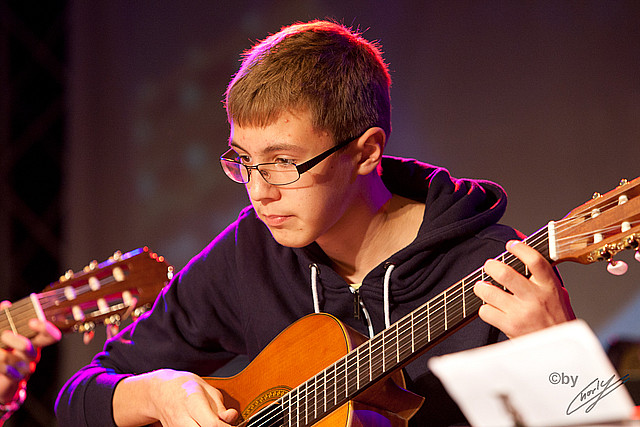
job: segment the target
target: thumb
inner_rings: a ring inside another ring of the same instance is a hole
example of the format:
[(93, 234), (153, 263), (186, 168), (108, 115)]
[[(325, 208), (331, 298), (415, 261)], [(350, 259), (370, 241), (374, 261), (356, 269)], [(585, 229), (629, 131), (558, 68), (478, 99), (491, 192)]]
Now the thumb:
[(235, 421), (238, 417), (238, 412), (235, 408), (231, 408), (222, 411), (218, 413), (219, 418), (225, 422), (227, 423), (231, 423)]

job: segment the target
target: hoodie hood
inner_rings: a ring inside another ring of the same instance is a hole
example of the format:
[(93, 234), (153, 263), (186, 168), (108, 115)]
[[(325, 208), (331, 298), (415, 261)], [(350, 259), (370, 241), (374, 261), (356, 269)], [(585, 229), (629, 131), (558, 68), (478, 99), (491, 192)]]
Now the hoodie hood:
[[(434, 166), (411, 159), (384, 157), (379, 170), (384, 183), (392, 193), (425, 203), (425, 215), (418, 235), (410, 249), (428, 250), (432, 246), (444, 244), (448, 241), (468, 237), (498, 222), (506, 210), (507, 200), (505, 191), (498, 185), (489, 181), (453, 178), (446, 169)], [(394, 260), (402, 261), (401, 257), (393, 256)]]
[[(391, 193), (425, 203), (425, 214), (417, 236), (411, 244), (394, 254), (371, 271), (365, 278), (359, 292), (369, 306), (384, 307), (384, 312), (372, 313), (376, 332), (398, 319), (420, 304), (453, 284), (481, 266), (486, 259), (487, 250), (475, 251), (478, 247), (486, 248), (488, 239), (498, 256), (504, 248), (504, 241), (515, 236), (513, 230), (499, 226), (494, 227), (506, 211), (507, 199), (506, 194), (500, 186), (488, 181), (453, 178), (446, 169), (413, 160), (384, 156), (378, 171)], [(323, 294), (350, 293), (344, 281), (331, 267), (331, 261), (317, 245), (313, 244), (301, 250), (303, 261), (314, 266), (311, 272), (314, 289), (314, 307), (324, 309)], [(475, 257), (477, 253), (482, 254), (480, 258)]]

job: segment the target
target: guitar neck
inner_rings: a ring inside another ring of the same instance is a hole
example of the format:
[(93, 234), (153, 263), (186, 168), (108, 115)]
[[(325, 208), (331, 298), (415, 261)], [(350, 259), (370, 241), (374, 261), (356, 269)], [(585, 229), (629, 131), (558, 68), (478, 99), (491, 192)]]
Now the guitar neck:
[[(281, 399), (281, 409), (287, 425), (310, 425), (354, 397), (385, 376), (404, 366), (476, 316), (480, 307), (484, 303), (473, 293), (473, 285), (481, 279), (499, 286), (480, 268), (401, 319), (390, 327), (358, 347), (314, 377), (294, 389)], [(549, 259), (549, 236), (546, 225), (524, 241)], [(511, 266), (526, 277), (530, 276), (528, 269), (520, 260), (508, 252), (504, 252), (497, 259)]]
[[(33, 318), (44, 319), (44, 315), (40, 303), (39, 299), (37, 294), (31, 294), (30, 296), (22, 299), (14, 303), (9, 307), (0, 310), (0, 333), (9, 330), (17, 334), (22, 335), (30, 339), (36, 334), (28, 325), (29, 320)], [(0, 347), (4, 347), (1, 342)]]
[(76, 273), (69, 271), (56, 282), (49, 285), (42, 292), (25, 298), (0, 311), (0, 331), (9, 330), (29, 338), (36, 335), (28, 325), (28, 321), (33, 318), (50, 321), (63, 333), (92, 331), (97, 324), (118, 325), (130, 316), (135, 317), (148, 310), (158, 294), (173, 275), (173, 269), (163, 258), (143, 247), (126, 253), (117, 252), (107, 260), (101, 263), (93, 261), (81, 271)]

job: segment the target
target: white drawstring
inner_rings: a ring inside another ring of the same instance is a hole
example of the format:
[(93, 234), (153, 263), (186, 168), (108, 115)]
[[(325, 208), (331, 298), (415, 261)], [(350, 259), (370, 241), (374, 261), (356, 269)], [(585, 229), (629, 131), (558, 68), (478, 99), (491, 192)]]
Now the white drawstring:
[(313, 300), (314, 309), (315, 313), (319, 313), (320, 311), (319, 305), (319, 301), (317, 285), (317, 278), (319, 269), (315, 263), (310, 264), (311, 274), (311, 281)]
[[(389, 328), (391, 326), (390, 317), (390, 284), (391, 274), (395, 266), (389, 263), (386, 267), (383, 285), (383, 302), (385, 322), (385, 328)], [(320, 311), (317, 283), (317, 279), (319, 274), (319, 267), (314, 263), (310, 264), (311, 274), (311, 283), (314, 309), (315, 313), (319, 313)], [(365, 317), (370, 337), (371, 339), (375, 334), (369, 313), (362, 299), (360, 299), (359, 304)], [(354, 295), (357, 291), (357, 290), (350, 286), (349, 288)]]
[[(367, 310), (363, 300), (359, 298), (359, 304), (365, 317), (365, 318), (367, 325), (369, 334), (369, 338), (372, 339), (375, 335), (375, 334), (370, 316), (368, 310)], [(350, 287), (352, 293), (358, 292), (356, 290)]]
[(383, 290), (384, 294), (383, 298), (385, 322), (385, 328), (389, 328), (391, 326), (390, 319), (390, 297), (389, 299), (390, 283), (391, 273), (395, 267), (394, 264), (387, 264), (384, 279), (384, 286)]

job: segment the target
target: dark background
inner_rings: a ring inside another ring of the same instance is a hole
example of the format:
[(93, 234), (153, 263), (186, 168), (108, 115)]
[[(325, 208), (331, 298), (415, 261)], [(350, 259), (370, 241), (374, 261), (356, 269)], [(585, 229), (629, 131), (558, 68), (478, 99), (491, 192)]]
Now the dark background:
[[(224, 151), (229, 131), (221, 101), (226, 85), (239, 66), (239, 53), (282, 26), (300, 20), (328, 17), (363, 30), (366, 38), (380, 40), (392, 73), (393, 130), (387, 153), (415, 158), (449, 168), (453, 176), (491, 179), (504, 186), (511, 200), (504, 222), (529, 234), (588, 200), (594, 191), (607, 192), (623, 178), (636, 178), (640, 170), (640, 4), (634, 1), (550, 1), (528, 2), (492, 1), (308, 1), (62, 2), (37, 3), (0, 0), (0, 186), (0, 298), (15, 301), (45, 287), (68, 269), (79, 270), (91, 260), (104, 260), (116, 250), (128, 251), (147, 244), (179, 269), (231, 221), (248, 200), (242, 188), (225, 179), (216, 159)], [(575, 312), (589, 323), (605, 347), (616, 338), (640, 339), (640, 272), (630, 253), (619, 256), (631, 265), (628, 274), (618, 278), (605, 273), (605, 264), (583, 266), (567, 263), (559, 267), (571, 295)], [(56, 425), (51, 411), (58, 387), (99, 349), (105, 335), (101, 330), (93, 344), (85, 348), (80, 336), (66, 336), (61, 343), (44, 350), (44, 358), (29, 386), (30, 394), (24, 408), (12, 420), (13, 425)]]

